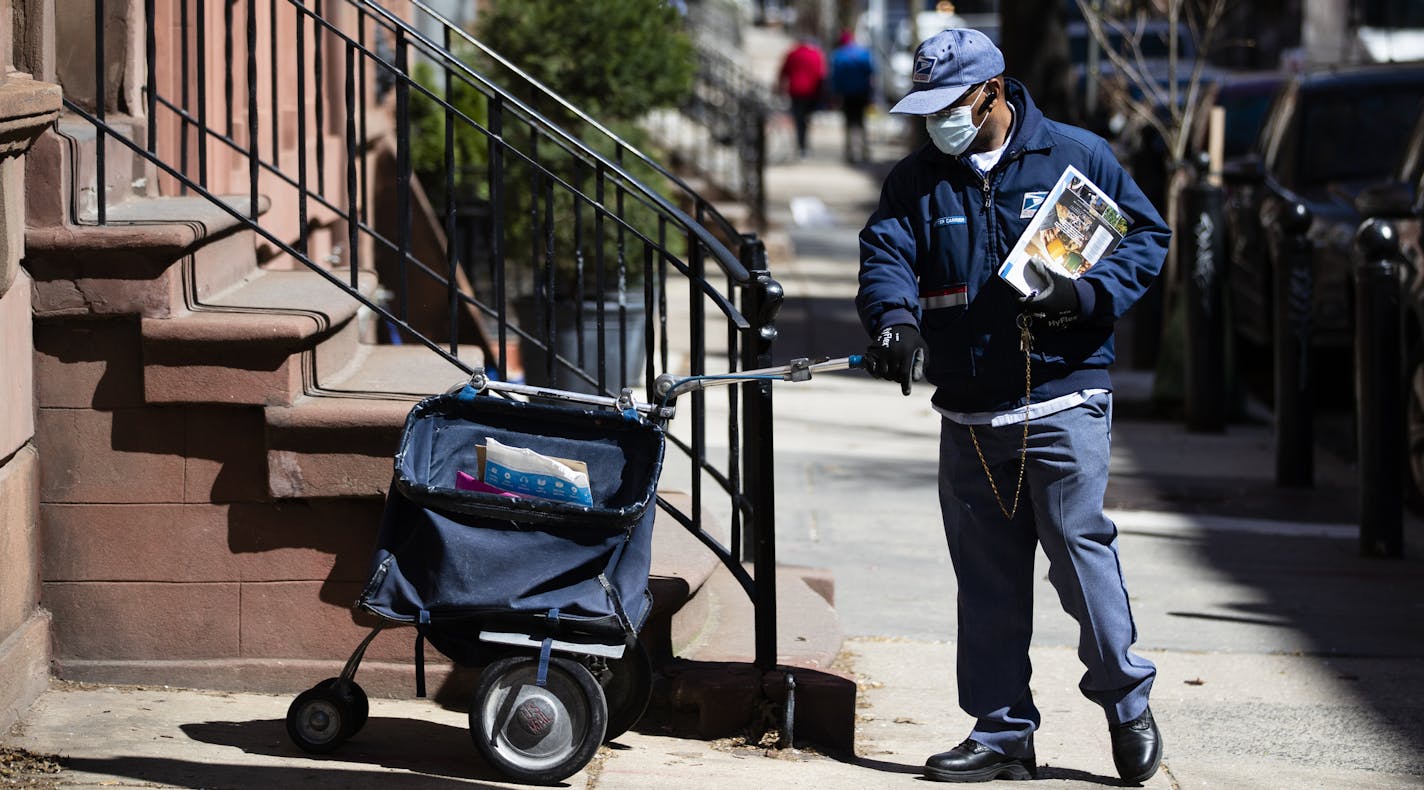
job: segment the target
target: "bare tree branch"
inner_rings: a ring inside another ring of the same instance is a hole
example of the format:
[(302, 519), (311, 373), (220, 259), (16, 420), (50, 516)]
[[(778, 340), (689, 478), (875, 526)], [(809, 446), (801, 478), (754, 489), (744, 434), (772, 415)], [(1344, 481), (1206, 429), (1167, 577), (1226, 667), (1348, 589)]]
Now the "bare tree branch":
[[(1180, 163), (1185, 156), (1203, 92), (1202, 78), (1218, 27), (1226, 12), (1229, 0), (1163, 0), (1168, 21), (1168, 59), (1165, 85), (1154, 77), (1142, 46), (1148, 15), (1145, 6), (1132, 11), (1122, 2), (1110, 2), (1106, 8), (1089, 0), (1076, 0), (1090, 33), (1118, 72), (1124, 85), (1119, 106), (1133, 120), (1151, 127), (1160, 134), (1175, 164)], [(1179, 92), (1182, 54), (1178, 51), (1178, 29), (1184, 22), (1196, 48), (1184, 97)], [(1116, 45), (1108, 30), (1120, 39)]]

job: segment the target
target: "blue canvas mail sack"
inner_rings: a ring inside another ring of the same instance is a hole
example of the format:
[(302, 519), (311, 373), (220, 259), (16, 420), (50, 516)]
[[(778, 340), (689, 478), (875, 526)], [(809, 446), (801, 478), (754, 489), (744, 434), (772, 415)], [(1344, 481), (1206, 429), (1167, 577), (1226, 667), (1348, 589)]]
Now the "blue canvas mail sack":
[[(369, 581), (357, 605), (390, 620), (420, 624), (438, 649), (440, 624), (455, 624), (465, 637), (473, 627), (537, 632), (558, 638), (583, 636), (620, 644), (642, 626), (652, 604), (647, 589), (657, 485), (663, 459), (663, 429), (616, 413), (512, 401), (468, 392), (426, 398), (410, 411), (395, 461), (395, 476), (387, 500)], [(587, 464), (594, 503), (590, 506), (538, 499), (519, 499), (456, 489), (456, 472), (477, 470), (477, 446), (490, 438), (552, 456), (581, 460)]]

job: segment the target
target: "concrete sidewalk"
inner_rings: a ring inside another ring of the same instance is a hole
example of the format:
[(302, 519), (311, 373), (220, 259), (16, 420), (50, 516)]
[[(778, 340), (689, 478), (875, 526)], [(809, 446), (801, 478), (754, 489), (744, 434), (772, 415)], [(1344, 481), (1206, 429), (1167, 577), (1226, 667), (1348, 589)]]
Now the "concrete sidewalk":
[[(1424, 529), (1411, 517), (1404, 560), (1372, 561), (1356, 557), (1354, 469), (1348, 462), (1320, 450), (1314, 489), (1286, 490), (1274, 487), (1271, 426), (1260, 417), (1232, 424), (1223, 435), (1198, 435), (1150, 415), (1150, 372), (1118, 370), (1112, 478), (1107, 504), (1119, 527), (1121, 551), (1143, 652), (1160, 667), (1152, 705), (1167, 742), (1163, 770), (1146, 785), (1155, 788), (1424, 788)], [(925, 756), (957, 744), (971, 724), (957, 708), (954, 676), (955, 592), (933, 486), (938, 424), (924, 387), (905, 399), (893, 385), (848, 372), (776, 388), (778, 547), (781, 562), (832, 569), (846, 642), (838, 667), (856, 676), (860, 690), (854, 755), (823, 755), (811, 747), (767, 752), (728, 740), (704, 742), (651, 722), (606, 747), (568, 786), (606, 790), (774, 787), (815, 788), (914, 787)], [(6, 778), (0, 759), (0, 787), (15, 786), (220, 788), (425, 788), (510, 786), (475, 756), (464, 713), (420, 699), (372, 699), (370, 724), (331, 757), (305, 755), (287, 741), (283, 720), (291, 697), (56, 683), (0, 744), (61, 757), (62, 772)], [(780, 319), (779, 357), (841, 355), (858, 351), (866, 342), (849, 301), (855, 287), (855, 234), (878, 193), (879, 179), (896, 149), (889, 123), (877, 131), (877, 163), (853, 168), (842, 164), (838, 122), (827, 113), (813, 126), (811, 158), (777, 163), (768, 174), (774, 219), (784, 227), (796, 254), (771, 263), (789, 297)], [(1041, 780), (1063, 788), (1117, 787), (1102, 712), (1077, 693), (1076, 629), (1042, 578), (1036, 615), (1033, 688), (1044, 722), (1036, 738)], [(791, 214), (792, 198), (803, 200), (800, 225)]]
[[(305, 755), (286, 741), (283, 719), (289, 698), (151, 688), (56, 688), (45, 695), (5, 743), (60, 756), (64, 772), (49, 777), (59, 787), (310, 788), (512, 787), (478, 760), (468, 738), (465, 715), (422, 701), (373, 699), (367, 728), (328, 758)], [(1153, 703), (1168, 745), (1164, 769), (1145, 786), (1156, 788), (1401, 788), (1424, 786), (1418, 739), (1424, 671), (1419, 660), (1147, 650), (1161, 670)], [(606, 748), (567, 786), (608, 790), (767, 787), (847, 789), (914, 786), (923, 758), (958, 741), (969, 724), (953, 705), (952, 644), (867, 636), (848, 641), (845, 653), (863, 688), (855, 757), (835, 759), (809, 750), (765, 752), (724, 741), (706, 742), (648, 732), (630, 732)], [(1037, 738), (1041, 780), (1063, 788), (1119, 787), (1108, 753), (1100, 713), (1073, 690), (1079, 668), (1071, 647), (1040, 647), (1033, 650), (1036, 695), (1046, 721)], [(1382, 710), (1369, 697), (1392, 700)]]

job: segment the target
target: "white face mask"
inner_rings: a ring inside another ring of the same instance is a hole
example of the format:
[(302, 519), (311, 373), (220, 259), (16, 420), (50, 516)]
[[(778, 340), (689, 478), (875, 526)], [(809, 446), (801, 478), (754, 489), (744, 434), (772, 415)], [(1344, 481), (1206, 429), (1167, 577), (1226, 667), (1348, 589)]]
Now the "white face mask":
[(955, 107), (945, 114), (929, 116), (925, 118), (927, 132), (935, 146), (944, 153), (953, 156), (958, 156), (966, 150), (976, 137), (983, 122), (975, 124), (972, 118), (972, 110), (987, 84), (985, 83), (976, 94), (975, 99), (969, 105)]

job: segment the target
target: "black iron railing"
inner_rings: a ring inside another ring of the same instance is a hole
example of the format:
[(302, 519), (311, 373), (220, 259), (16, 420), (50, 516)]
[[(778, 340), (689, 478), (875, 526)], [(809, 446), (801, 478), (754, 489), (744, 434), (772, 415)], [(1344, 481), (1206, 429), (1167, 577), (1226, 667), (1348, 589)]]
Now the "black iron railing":
[[(767, 274), (764, 248), (668, 170), (416, 0), (409, 2), (411, 20), (365, 0), (176, 0), (161, 6), (145, 0), (140, 31), (106, 30), (105, 0), (94, 0), (95, 102), (91, 107), (66, 99), (70, 113), (93, 124), (99, 137), (96, 184), (107, 184), (104, 139), (130, 148), (144, 164), (145, 194), (190, 194), (208, 199), (258, 236), (268, 256), (281, 256), (318, 273), (379, 316), (382, 342), (416, 343), (469, 371), (476, 346), (490, 375), (509, 377), (516, 348), (530, 381), (610, 394), (641, 382), (652, 401), (654, 379), (662, 372), (697, 375), (766, 366), (781, 289)], [(719, 555), (757, 604), (757, 662), (767, 668), (776, 661), (770, 385), (755, 383), (727, 389), (724, 415), (715, 418), (703, 391), (680, 404), (665, 474), (690, 487), (691, 507), (661, 506)], [(140, 106), (105, 106), (110, 63), (118, 50), (142, 54)], [(702, 527), (706, 511), (730, 519), (731, 546), (724, 546)], [(499, 85), (470, 63), (497, 63), (522, 86)], [(107, 223), (109, 197), (99, 188), (97, 211), (75, 221)], [(382, 287), (376, 294), (360, 291), (358, 272), (375, 269)], [(755, 559), (754, 576), (742, 568), (744, 555)]]
[(655, 113), (649, 122), (663, 145), (671, 150), (721, 194), (746, 206), (749, 210), (751, 223), (758, 228), (766, 228), (765, 172), (767, 161), (766, 126), (771, 115), (772, 99), (766, 87), (752, 77), (740, 63), (704, 42), (697, 46), (697, 66), (693, 90), (676, 112)]

